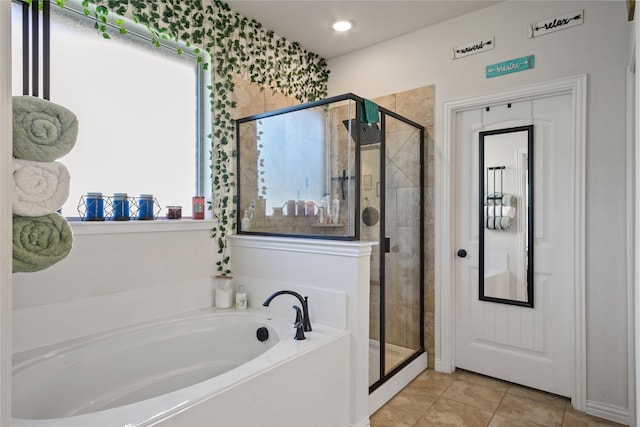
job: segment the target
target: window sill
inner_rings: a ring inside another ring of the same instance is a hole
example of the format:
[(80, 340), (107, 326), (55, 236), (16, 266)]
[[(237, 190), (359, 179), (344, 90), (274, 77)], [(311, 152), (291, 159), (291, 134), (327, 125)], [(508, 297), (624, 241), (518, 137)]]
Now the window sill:
[(217, 221), (213, 220), (199, 220), (187, 219), (173, 220), (159, 219), (150, 221), (139, 221), (135, 220), (129, 221), (104, 221), (100, 222), (88, 221), (68, 221), (75, 235), (113, 234), (130, 233), (164, 232), (211, 230), (217, 225)]

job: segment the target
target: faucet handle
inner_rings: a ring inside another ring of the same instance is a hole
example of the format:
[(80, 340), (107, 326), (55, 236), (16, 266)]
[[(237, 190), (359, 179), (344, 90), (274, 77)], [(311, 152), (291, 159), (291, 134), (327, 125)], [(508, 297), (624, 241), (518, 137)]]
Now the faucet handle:
[(304, 325), (303, 320), (302, 311), (300, 307), (296, 305), (292, 306), (296, 312), (296, 317), (294, 322), (294, 326), (296, 329), (296, 334), (294, 338), (296, 340), (302, 340), (306, 339), (305, 335), (304, 334)]
[(296, 315), (294, 323), (302, 323), (303, 319), (302, 311), (300, 307), (296, 305), (294, 305), (293, 308), (296, 312)]
[(294, 336), (294, 340), (305, 340), (306, 338), (304, 334), (303, 322), (296, 322), (294, 326), (296, 329), (296, 335)]

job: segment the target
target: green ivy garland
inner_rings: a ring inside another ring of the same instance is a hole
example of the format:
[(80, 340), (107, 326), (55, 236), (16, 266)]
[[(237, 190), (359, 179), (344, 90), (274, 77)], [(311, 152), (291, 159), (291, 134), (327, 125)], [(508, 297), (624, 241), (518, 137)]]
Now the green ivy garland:
[[(236, 229), (235, 174), (233, 170), (233, 160), (237, 154), (233, 148), (235, 125), (232, 114), (236, 104), (231, 96), (234, 90), (233, 75), (241, 75), (251, 82), (305, 102), (321, 99), (326, 96), (329, 71), (325, 60), (317, 55), (306, 51), (296, 42), (291, 42), (266, 29), (258, 22), (241, 16), (220, 0), (211, 0), (205, 5), (206, 0), (84, 0), (82, 4), (85, 14), (96, 19), (95, 28), (105, 38), (109, 38), (109, 23), (121, 33), (125, 33), (123, 17), (127, 17), (147, 27), (153, 36), (152, 43), (159, 46), (159, 39), (170, 39), (180, 41), (204, 50), (210, 55), (212, 68), (201, 56), (197, 59), (205, 69), (211, 69), (210, 101), (212, 116), (211, 149), (210, 153), (213, 199), (210, 208), (219, 225), (211, 231), (221, 258), (217, 263), (217, 273), (225, 275), (231, 274), (227, 243), (227, 236)], [(54, 0), (61, 7), (69, 0)]]

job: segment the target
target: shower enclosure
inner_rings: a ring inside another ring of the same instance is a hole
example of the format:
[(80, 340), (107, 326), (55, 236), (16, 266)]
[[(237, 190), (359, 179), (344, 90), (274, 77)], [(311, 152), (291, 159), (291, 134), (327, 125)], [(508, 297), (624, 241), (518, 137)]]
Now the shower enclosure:
[(424, 127), (387, 109), (352, 94), (346, 94), (327, 99), (236, 120), (238, 196), (238, 232), (242, 234), (290, 236), (309, 238), (374, 241), (378, 243), (372, 252), (370, 278), (370, 391), (374, 390), (424, 352), (424, 191)]

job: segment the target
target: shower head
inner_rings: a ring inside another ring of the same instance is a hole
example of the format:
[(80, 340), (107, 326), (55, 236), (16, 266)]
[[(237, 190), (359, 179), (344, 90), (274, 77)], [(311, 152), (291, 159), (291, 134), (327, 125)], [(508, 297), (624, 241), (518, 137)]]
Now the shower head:
[(343, 121), (344, 126), (347, 130), (351, 129), (351, 136), (355, 142), (356, 141), (357, 133), (357, 127), (355, 126), (360, 126), (360, 145), (362, 146), (380, 143), (381, 141), (381, 133), (379, 128), (377, 124), (357, 123), (356, 119), (348, 119)]

